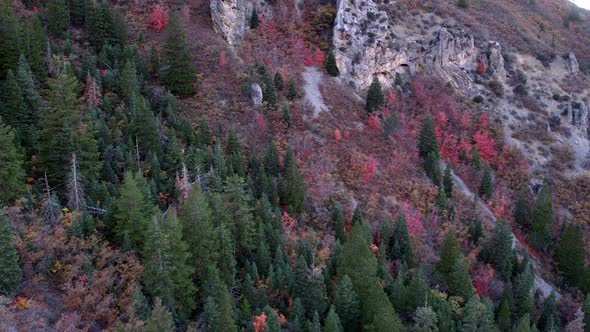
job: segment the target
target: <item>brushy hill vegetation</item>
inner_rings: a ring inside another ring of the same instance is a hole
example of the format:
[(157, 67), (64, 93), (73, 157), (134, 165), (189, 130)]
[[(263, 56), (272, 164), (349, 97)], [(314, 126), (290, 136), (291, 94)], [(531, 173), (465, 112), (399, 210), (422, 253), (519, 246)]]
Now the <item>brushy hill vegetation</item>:
[[(387, 91), (376, 80), (365, 101), (339, 79), (329, 42), (335, 13), (334, 5), (316, 0), (298, 4), (285, 0), (273, 1), (275, 17), (261, 17), (238, 49), (231, 49), (211, 28), (207, 1), (170, 1), (0, 0), (0, 204), (7, 207), (0, 214), (0, 330), (235, 331), (414, 331), (552, 331), (565, 327), (572, 332), (589, 323), (590, 305), (582, 294), (590, 290), (590, 272), (586, 267), (586, 239), (590, 183), (587, 177), (573, 180), (557, 177), (538, 191), (529, 190), (530, 174), (528, 162), (519, 150), (504, 143), (503, 127), (470, 101), (437, 79), (419, 75), (400, 79)], [(445, 1), (405, 1), (396, 12), (435, 11), (442, 17), (453, 17), (484, 38), (489, 33), (516, 50), (541, 55), (575, 49), (587, 64), (587, 20), (567, 16), (572, 8), (559, 1), (470, 1), (466, 9)], [(311, 67), (324, 71), (320, 91), (328, 109), (315, 116), (304, 95), (302, 73)], [(252, 84), (260, 84), (264, 98), (262, 106), (251, 105)], [(516, 250), (512, 248), (512, 232), (519, 240)]]

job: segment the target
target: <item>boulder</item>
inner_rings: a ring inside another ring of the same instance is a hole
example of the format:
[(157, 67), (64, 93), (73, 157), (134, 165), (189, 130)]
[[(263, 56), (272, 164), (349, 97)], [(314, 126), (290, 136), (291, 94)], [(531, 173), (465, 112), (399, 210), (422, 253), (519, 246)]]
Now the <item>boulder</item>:
[(257, 106), (261, 106), (263, 101), (263, 94), (262, 89), (260, 85), (256, 83), (252, 83), (250, 87), (250, 95), (253, 105)]

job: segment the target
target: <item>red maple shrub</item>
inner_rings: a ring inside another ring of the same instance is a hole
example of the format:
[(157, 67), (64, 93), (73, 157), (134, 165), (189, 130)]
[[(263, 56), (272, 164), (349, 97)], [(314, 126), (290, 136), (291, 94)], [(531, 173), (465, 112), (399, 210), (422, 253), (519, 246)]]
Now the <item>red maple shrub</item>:
[(153, 9), (148, 21), (148, 25), (153, 29), (157, 31), (161, 31), (165, 29), (168, 23), (169, 17), (167, 10), (161, 5), (157, 4)]
[(381, 121), (378, 114), (374, 113), (370, 115), (368, 121), (368, 128), (372, 130), (380, 130), (382, 126), (381, 125)]
[(369, 183), (373, 180), (377, 170), (378, 162), (374, 157), (371, 157), (370, 159), (365, 162), (363, 169), (363, 178), (365, 182), (365, 183)]

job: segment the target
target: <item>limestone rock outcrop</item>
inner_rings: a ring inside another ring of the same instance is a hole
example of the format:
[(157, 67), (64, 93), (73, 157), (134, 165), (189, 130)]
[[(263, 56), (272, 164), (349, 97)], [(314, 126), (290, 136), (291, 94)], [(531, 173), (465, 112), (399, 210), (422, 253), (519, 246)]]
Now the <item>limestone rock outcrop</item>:
[(575, 55), (573, 52), (570, 52), (567, 57), (566, 60), (567, 68), (570, 74), (573, 75), (577, 75), (579, 71), (579, 64)]
[(224, 38), (228, 42), (230, 46), (235, 47), (239, 46), (249, 28), (251, 14), (255, 7), (260, 17), (271, 17), (273, 13), (272, 7), (267, 4), (262, 0), (258, 1), (246, 0), (211, 0), (210, 4), (211, 16), (214, 30)]

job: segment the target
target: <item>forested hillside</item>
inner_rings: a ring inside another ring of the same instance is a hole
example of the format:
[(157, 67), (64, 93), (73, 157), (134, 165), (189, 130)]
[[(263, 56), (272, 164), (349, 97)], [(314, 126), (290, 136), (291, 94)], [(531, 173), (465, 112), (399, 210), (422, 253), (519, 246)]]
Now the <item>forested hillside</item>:
[(508, 331), (590, 331), (590, 267), (586, 264), (590, 248), (590, 163), (588, 127), (590, 14), (561, 0), (366, 1), (292, 0), (0, 0), (0, 331), (237, 331), (272, 332), (439, 331), (443, 332)]

